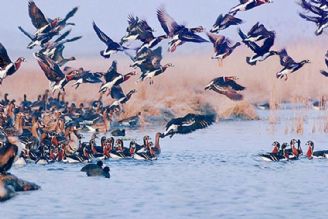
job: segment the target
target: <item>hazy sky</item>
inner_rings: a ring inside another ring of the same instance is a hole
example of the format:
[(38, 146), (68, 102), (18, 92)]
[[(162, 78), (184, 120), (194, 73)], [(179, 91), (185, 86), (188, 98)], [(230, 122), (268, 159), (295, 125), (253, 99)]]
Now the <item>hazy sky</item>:
[[(209, 30), (217, 17), (221, 13), (225, 13), (240, 1), (236, 0), (146, 0), (39, 0), (35, 0), (36, 4), (39, 6), (46, 16), (52, 18), (65, 16), (68, 11), (75, 6), (79, 6), (79, 10), (71, 20), (77, 24), (73, 29), (71, 36), (80, 35), (84, 35), (80, 41), (72, 43), (66, 47), (66, 53), (69, 55), (73, 54), (77, 56), (97, 56), (99, 52), (104, 46), (98, 39), (92, 28), (91, 24), (94, 19), (98, 26), (112, 38), (118, 41), (125, 33), (125, 29), (127, 25), (127, 18), (128, 14), (133, 14), (145, 19), (156, 30), (155, 35), (163, 34), (163, 30), (160, 26), (156, 16), (156, 10), (161, 6), (165, 6), (169, 14), (179, 22), (192, 26), (202, 25)], [(246, 12), (239, 13), (237, 16), (245, 21), (241, 28), (247, 30), (257, 21), (263, 22), (267, 27), (276, 31), (278, 44), (282, 44), (298, 39), (306, 38), (312, 40), (324, 41), (328, 39), (326, 34), (318, 38), (314, 36), (315, 25), (301, 19), (298, 15), (300, 8), (294, 0), (275, 0), (273, 4), (265, 5)], [(34, 32), (34, 28), (31, 23), (28, 15), (27, 0), (1, 0), (1, 8), (0, 39), (12, 56), (22, 55), (30, 57), (32, 52), (25, 48), (29, 40), (16, 27), (20, 25), (30, 32)], [(229, 36), (235, 41), (239, 39), (236, 33), (236, 26), (222, 32), (222, 34)], [(201, 51), (212, 45), (206, 45), (201, 47), (196, 46), (197, 51)], [(185, 46), (185, 51), (193, 47), (193, 45)]]

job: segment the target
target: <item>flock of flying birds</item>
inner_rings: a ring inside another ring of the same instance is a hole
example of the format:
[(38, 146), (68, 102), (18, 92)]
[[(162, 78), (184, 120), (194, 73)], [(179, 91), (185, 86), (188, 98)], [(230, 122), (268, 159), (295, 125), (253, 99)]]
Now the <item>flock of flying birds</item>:
[[(157, 9), (157, 17), (160, 24), (165, 33), (159, 36), (154, 36), (153, 30), (146, 21), (132, 15), (128, 16), (128, 25), (125, 36), (118, 42), (114, 41), (93, 22), (93, 28), (97, 36), (105, 45), (105, 49), (100, 51), (100, 55), (106, 59), (111, 58), (113, 54), (121, 52), (127, 55), (132, 61), (131, 67), (135, 69), (139, 68), (141, 73), (138, 81), (149, 79), (151, 85), (155, 77), (164, 73), (169, 67), (173, 67), (172, 63), (161, 64), (162, 58), (162, 47), (158, 45), (164, 40), (169, 40), (168, 52), (174, 52), (177, 48), (186, 43), (204, 43), (211, 42), (215, 50), (212, 59), (223, 60), (232, 54), (236, 48), (244, 44), (255, 54), (246, 58), (246, 63), (253, 66), (275, 55), (279, 56), (282, 69), (276, 73), (276, 78), (288, 80), (288, 75), (303, 67), (309, 60), (296, 61), (288, 55), (286, 49), (276, 51), (272, 49), (276, 36), (275, 32), (266, 28), (263, 24), (257, 23), (246, 33), (239, 28), (238, 33), (242, 41), (234, 43), (219, 32), (232, 26), (240, 25), (243, 21), (236, 17), (237, 13), (255, 8), (273, 2), (269, 0), (240, 0), (240, 4), (234, 7), (226, 15), (219, 15), (210, 31), (206, 33), (209, 41), (199, 34), (206, 30), (202, 26), (190, 28), (178, 23), (168, 14), (164, 8)], [(33, 25), (36, 29), (33, 35), (19, 26), (19, 30), (30, 39), (27, 48), (32, 49), (36, 47), (41, 48), (34, 52), (34, 56), (50, 83), (50, 88), (53, 92), (64, 89), (69, 82), (74, 81), (73, 87), (77, 88), (84, 83), (100, 84), (99, 93), (110, 95), (115, 100), (110, 106), (111, 110), (121, 109), (122, 104), (126, 103), (137, 90), (134, 89), (125, 94), (120, 86), (137, 73), (136, 69), (126, 74), (122, 74), (117, 71), (117, 62), (113, 61), (109, 69), (105, 72), (94, 72), (80, 68), (76, 69), (66, 66), (68, 62), (75, 60), (75, 57), (65, 58), (63, 52), (66, 43), (79, 40), (81, 36), (69, 38), (71, 30), (61, 33), (66, 27), (76, 25), (69, 21), (79, 9), (76, 7), (69, 11), (65, 17), (52, 19), (46, 17), (33, 1), (29, 1), (28, 6), (29, 15)], [(304, 9), (304, 13), (299, 13), (300, 17), (317, 24), (315, 34), (320, 36), (328, 25), (328, 0), (300, 0), (299, 5)], [(171, 135), (175, 133), (187, 133), (199, 128), (206, 127), (212, 123), (213, 117), (198, 117), (192, 113), (184, 117), (172, 122), (167, 125), (167, 130), (164, 135)], [(241, 100), (243, 95), (238, 93), (246, 88), (236, 83), (236, 77), (229, 76), (215, 78), (206, 86), (204, 90), (212, 90), (233, 100)], [(0, 83), (5, 78), (15, 73), (25, 59), (21, 57), (14, 62), (11, 61), (4, 46), (0, 43)], [(141, 41), (139, 48), (128, 48), (127, 43), (133, 41)], [(321, 70), (322, 75), (328, 76), (328, 72)], [(188, 123), (189, 128), (181, 127), (184, 123)], [(328, 68), (328, 52), (326, 58), (326, 64)]]

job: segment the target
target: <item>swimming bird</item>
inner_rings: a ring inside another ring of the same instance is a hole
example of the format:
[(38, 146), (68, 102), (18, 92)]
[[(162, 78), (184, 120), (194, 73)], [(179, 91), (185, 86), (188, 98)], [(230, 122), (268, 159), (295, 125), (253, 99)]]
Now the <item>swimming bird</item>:
[(167, 136), (173, 137), (174, 134), (187, 134), (199, 129), (202, 129), (207, 127), (214, 123), (216, 119), (216, 115), (212, 114), (202, 115), (189, 113), (185, 116), (180, 118), (175, 118), (169, 121), (166, 125), (166, 129), (164, 133), (159, 136), (163, 138)]
[(222, 94), (228, 97), (229, 99), (237, 101), (243, 99), (243, 95), (237, 92), (240, 91), (245, 90), (245, 87), (244, 87), (240, 85), (235, 82), (238, 78), (234, 76), (230, 76), (228, 77), (219, 77), (212, 80), (205, 88), (205, 90), (212, 90), (220, 94)]
[(96, 164), (88, 164), (81, 168), (83, 169), (79, 170), (82, 172), (85, 172), (96, 169), (102, 169), (103, 167), (103, 162), (100, 160), (98, 160)]
[(278, 52), (271, 50), (271, 48), (274, 44), (275, 38), (275, 34), (274, 32), (270, 32), (270, 35), (266, 36), (262, 46), (260, 46), (254, 42), (250, 40), (246, 41), (245, 39), (249, 38), (243, 33), (241, 29), (239, 29), (238, 32), (243, 41), (244, 44), (252, 50), (255, 54), (254, 56), (250, 57), (246, 57), (246, 62), (250, 65), (256, 65), (257, 61), (261, 62), (265, 60), (269, 57), (274, 55), (278, 55)]
[(312, 141), (307, 141), (306, 145), (308, 146), (308, 150), (307, 151), (306, 156), (308, 159), (319, 158), (328, 158), (328, 150), (314, 151), (314, 142)]
[(21, 154), (21, 151), (26, 147), (15, 137), (11, 136), (7, 137), (3, 132), (2, 135), (2, 139), (0, 143), (0, 174), (2, 175), (6, 175), (8, 170), (12, 167), (12, 165), (17, 157)]
[(207, 35), (210, 40), (213, 44), (215, 55), (211, 58), (214, 59), (218, 59), (219, 63), (221, 61), (230, 55), (237, 47), (241, 45), (239, 42), (238, 42), (233, 45), (229, 39), (222, 35), (219, 35), (211, 33), (207, 33)]
[(104, 176), (106, 178), (110, 178), (110, 168), (107, 166), (103, 167), (105, 168), (101, 168), (91, 169), (86, 171), (86, 175), (90, 177), (97, 176)]
[(276, 72), (276, 77), (279, 79), (285, 78), (286, 81), (288, 78), (288, 74), (290, 74), (298, 70), (304, 66), (306, 64), (311, 62), (308, 60), (303, 60), (300, 62), (295, 62), (287, 53), (286, 49), (282, 49), (282, 50), (278, 52), (280, 59), (280, 63), (283, 67), (284, 68), (277, 73)]
[(246, 11), (254, 8), (264, 4), (270, 3), (274, 2), (271, 0), (240, 0), (240, 4), (230, 9), (229, 14), (235, 15), (236, 14), (241, 11)]
[(115, 42), (102, 31), (99, 28), (96, 24), (97, 23), (93, 22), (93, 28), (95, 31), (98, 37), (102, 42), (106, 44), (107, 48), (106, 49), (101, 51), (100, 54), (105, 58), (110, 58), (111, 55), (120, 51), (121, 52), (129, 48), (127, 48), (116, 42)]
[[(325, 63), (328, 70), (328, 52), (327, 50), (325, 57)], [(328, 72), (323, 70), (321, 70), (320, 73), (325, 76), (328, 77)]]
[(2, 81), (8, 76), (12, 75), (20, 68), (21, 64), (21, 63), (25, 61), (25, 58), (21, 57), (20, 57), (13, 63), (9, 57), (6, 50), (4, 46), (0, 43), (0, 84), (2, 84)]
[(99, 92), (105, 93), (106, 91), (111, 89), (113, 86), (118, 85), (126, 81), (132, 76), (136, 74), (135, 70), (124, 75), (121, 74), (117, 72), (117, 61), (114, 60), (111, 65), (110, 67), (104, 75), (105, 82), (100, 88)]
[(217, 33), (221, 30), (227, 29), (229, 27), (234, 25), (238, 25), (243, 23), (243, 21), (241, 19), (237, 18), (230, 14), (224, 14), (226, 15), (220, 14), (217, 18), (211, 30), (209, 31), (212, 33)]
[(187, 42), (191, 42), (198, 43), (208, 42), (207, 40), (203, 38), (196, 34), (194, 33), (199, 32), (203, 32), (204, 28), (201, 26), (194, 28), (188, 28), (183, 25), (178, 24), (166, 11), (164, 8), (160, 8), (162, 9), (157, 10), (157, 17), (161, 25), (167, 36), (167, 37), (172, 39), (169, 43), (169, 47), (168, 51), (170, 52), (174, 52), (178, 46), (179, 46)]

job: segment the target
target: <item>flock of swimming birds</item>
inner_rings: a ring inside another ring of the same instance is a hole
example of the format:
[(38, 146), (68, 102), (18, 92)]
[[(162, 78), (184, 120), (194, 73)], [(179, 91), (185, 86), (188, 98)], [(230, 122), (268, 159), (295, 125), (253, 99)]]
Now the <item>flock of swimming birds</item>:
[[(148, 160), (156, 159), (160, 152), (159, 139), (176, 134), (186, 134), (213, 124), (217, 118), (215, 114), (198, 115), (190, 113), (183, 117), (173, 119), (167, 123), (165, 132), (156, 134), (154, 143), (150, 141), (149, 136), (145, 136), (142, 145), (131, 140), (129, 148), (124, 147), (122, 138), (110, 138), (102, 137), (100, 146), (96, 145), (97, 134), (102, 131), (106, 133), (110, 129), (109, 125), (115, 114), (122, 112), (124, 106), (137, 91), (133, 89), (126, 93), (122, 89), (121, 85), (137, 74), (137, 69), (141, 70), (138, 83), (147, 80), (153, 85), (155, 77), (162, 74), (170, 67), (175, 67), (172, 63), (161, 64), (162, 58), (162, 48), (159, 44), (165, 40), (169, 40), (168, 52), (174, 52), (177, 48), (186, 43), (212, 43), (214, 48), (212, 59), (217, 59), (220, 64), (236, 50), (242, 44), (246, 45), (254, 54), (246, 58), (246, 63), (253, 66), (275, 55), (279, 55), (282, 68), (275, 76), (279, 79), (288, 79), (288, 75), (302, 68), (309, 60), (296, 61), (288, 55), (286, 49), (273, 50), (276, 35), (273, 30), (269, 30), (262, 24), (258, 22), (246, 33), (239, 28), (238, 33), (242, 41), (234, 43), (219, 32), (231, 27), (240, 25), (244, 21), (236, 17), (239, 12), (246, 11), (273, 2), (269, 0), (242, 0), (226, 14), (219, 15), (210, 31), (206, 33), (208, 40), (199, 35), (206, 30), (202, 26), (190, 28), (176, 22), (163, 8), (157, 9), (157, 18), (165, 34), (158, 36), (154, 36), (154, 31), (146, 21), (135, 16), (129, 15), (126, 33), (119, 42), (112, 39), (94, 22), (92, 26), (98, 38), (105, 44), (105, 49), (99, 52), (103, 58), (108, 59), (118, 52), (126, 54), (131, 60), (131, 66), (134, 70), (125, 74), (119, 73), (117, 69), (118, 62), (114, 60), (106, 72), (95, 72), (82, 68), (73, 68), (66, 65), (71, 61), (76, 60), (76, 57), (64, 58), (63, 53), (66, 43), (78, 41), (82, 36), (69, 37), (72, 29), (64, 31), (66, 27), (76, 25), (69, 21), (78, 10), (77, 6), (68, 12), (64, 18), (47, 18), (33, 0), (29, 0), (28, 5), (29, 16), (35, 29), (33, 34), (21, 27), (17, 27), (30, 41), (27, 46), (28, 50), (38, 48), (33, 54), (49, 82), (49, 89), (35, 101), (28, 100), (26, 95), (20, 104), (8, 99), (8, 93), (1, 102), (0, 113), (1, 124), (0, 171), (3, 175), (9, 170), (14, 162), (23, 162), (48, 163), (57, 161), (68, 162), (89, 162), (93, 160), (130, 158)], [(298, 3), (304, 9), (304, 13), (299, 13), (300, 17), (317, 24), (315, 35), (321, 35), (328, 24), (328, 0), (302, 0)], [(71, 82), (77, 90), (81, 84), (100, 84), (99, 92), (101, 96), (98, 100), (78, 106), (66, 102), (64, 98), (65, 86)], [(240, 92), (247, 89), (235, 81), (239, 78), (232, 76), (226, 76), (213, 79), (209, 84), (205, 86), (205, 90), (212, 90), (234, 101), (242, 100), (243, 96)], [(13, 63), (10, 59), (4, 46), (0, 42), (0, 84), (6, 78), (17, 72), (25, 60), (22, 56)], [(82, 169), (89, 175), (100, 175), (109, 176), (109, 167), (103, 167), (102, 161)], [(94, 132), (89, 142), (81, 142), (80, 130)], [(130, 126), (137, 123), (138, 115), (118, 122), (118, 124)], [(102, 103), (102, 95), (110, 96), (113, 100), (112, 104), (106, 106)], [(139, 41), (141, 45), (136, 48), (129, 48), (126, 44), (133, 41)], [(118, 129), (113, 131), (111, 135), (120, 136), (125, 135), (125, 131)], [(52, 98), (50, 92), (58, 92), (58, 98)], [(321, 70), (322, 75), (328, 76), (328, 72)], [(326, 58), (326, 64), (328, 68), (328, 52)]]

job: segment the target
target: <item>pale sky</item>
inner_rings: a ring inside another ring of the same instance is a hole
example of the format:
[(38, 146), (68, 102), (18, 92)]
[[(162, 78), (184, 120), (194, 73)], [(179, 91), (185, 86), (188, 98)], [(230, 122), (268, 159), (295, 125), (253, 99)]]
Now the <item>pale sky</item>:
[[(76, 14), (70, 21), (76, 23), (70, 36), (82, 35), (84, 37), (80, 41), (68, 44), (65, 51), (68, 55), (85, 56), (99, 56), (99, 51), (105, 47), (98, 39), (92, 28), (92, 21), (95, 21), (99, 27), (113, 39), (117, 41), (124, 35), (127, 24), (127, 17), (129, 13), (140, 17), (146, 19), (151, 27), (156, 31), (154, 35), (160, 35), (164, 33), (156, 17), (156, 11), (160, 6), (164, 6), (169, 14), (179, 23), (183, 23), (190, 27), (202, 25), (209, 30), (219, 14), (227, 12), (230, 8), (239, 3), (239, 0), (146, 0), (35, 0), (36, 3), (47, 17), (53, 18), (58, 17), (64, 17), (66, 13), (75, 6), (79, 6), (79, 10)], [(300, 18), (297, 13), (301, 11), (295, 0), (274, 0), (274, 4), (267, 4), (246, 12), (241, 12), (237, 16), (246, 22), (240, 27), (246, 31), (259, 20), (270, 29), (276, 30), (277, 36), (277, 43), (283, 45), (294, 40), (304, 38), (308, 40), (328, 41), (327, 32), (318, 38), (314, 36), (315, 25)], [(30, 32), (34, 32), (34, 28), (31, 23), (28, 15), (27, 0), (1, 0), (0, 42), (4, 44), (8, 51), (13, 56), (23, 55), (29, 58), (33, 52), (25, 48), (29, 41), (17, 28), (20, 25)], [(236, 26), (220, 32), (235, 41), (240, 39), (237, 34)], [(197, 51), (202, 51), (203, 48), (212, 46), (208, 44), (201, 47), (197, 47)], [(184, 49), (188, 51), (193, 45), (187, 45)]]

